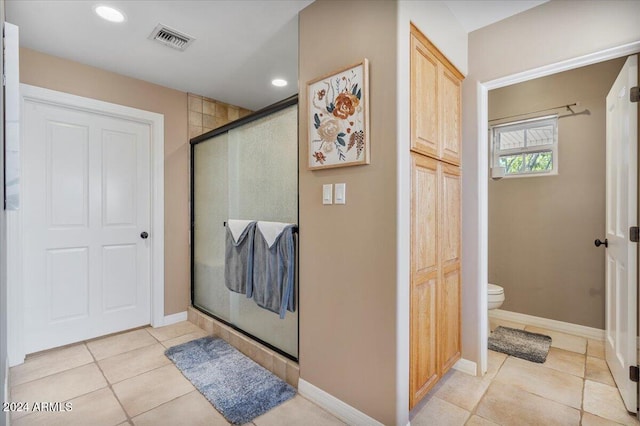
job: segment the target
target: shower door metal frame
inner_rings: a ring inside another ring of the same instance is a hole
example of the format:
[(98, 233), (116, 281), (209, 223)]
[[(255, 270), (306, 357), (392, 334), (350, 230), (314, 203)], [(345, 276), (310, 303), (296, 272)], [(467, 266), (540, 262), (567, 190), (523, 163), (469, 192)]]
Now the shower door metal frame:
[[(194, 160), (195, 154), (195, 146), (210, 139), (252, 122), (269, 116), (277, 112), (298, 104), (298, 93), (290, 97), (273, 104), (232, 122), (191, 139), (190, 144), (190, 256), (190, 281), (191, 289), (190, 294), (192, 307), (254, 340), (283, 356), (296, 362), (300, 359), (259, 338), (239, 327), (229, 322), (206, 310), (194, 305), (195, 273), (195, 231), (195, 201), (194, 197), (195, 191), (195, 186), (194, 182), (195, 174)], [(296, 263), (296, 283), (298, 283), (298, 291), (296, 295), (298, 312), (297, 337), (299, 352), (299, 311), (300, 313), (299, 297), (300, 289), (298, 277), (299, 277), (299, 268)], [(297, 166), (298, 210), (297, 215), (299, 219), (299, 144), (297, 144), (298, 149), (297, 156), (298, 162)], [(298, 242), (296, 250), (299, 250), (299, 230), (297, 234)]]

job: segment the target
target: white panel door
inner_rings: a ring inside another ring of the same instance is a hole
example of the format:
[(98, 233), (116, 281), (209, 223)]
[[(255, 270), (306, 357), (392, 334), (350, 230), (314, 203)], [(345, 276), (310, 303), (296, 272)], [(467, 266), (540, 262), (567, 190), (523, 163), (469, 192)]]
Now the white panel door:
[(141, 233), (149, 231), (151, 194), (150, 183), (150, 132), (149, 125), (70, 108), (27, 100), (24, 105), (23, 172), (23, 255), (25, 352), (29, 353), (144, 325), (150, 324), (150, 240), (141, 238)]
[(628, 58), (625, 64), (606, 98), (606, 237), (608, 245), (606, 252), (606, 359), (628, 411), (636, 413), (637, 409), (637, 384), (629, 380), (629, 367), (637, 365), (636, 337), (637, 333), (637, 243), (631, 242), (629, 236), (629, 227), (638, 225), (637, 206), (637, 137), (638, 113), (637, 104), (630, 101), (630, 89), (638, 84), (638, 58), (636, 54)]

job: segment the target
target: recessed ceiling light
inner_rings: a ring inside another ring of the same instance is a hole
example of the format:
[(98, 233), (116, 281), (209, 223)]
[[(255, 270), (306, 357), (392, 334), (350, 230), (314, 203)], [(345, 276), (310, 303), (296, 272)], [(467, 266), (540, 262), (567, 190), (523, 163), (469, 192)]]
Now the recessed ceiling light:
[(125, 18), (124, 14), (120, 11), (112, 7), (103, 5), (99, 5), (94, 8), (95, 13), (102, 18), (108, 21), (118, 23), (124, 22)]
[(271, 84), (277, 87), (283, 87), (287, 85), (287, 81), (286, 80), (277, 78), (277, 79), (272, 80)]

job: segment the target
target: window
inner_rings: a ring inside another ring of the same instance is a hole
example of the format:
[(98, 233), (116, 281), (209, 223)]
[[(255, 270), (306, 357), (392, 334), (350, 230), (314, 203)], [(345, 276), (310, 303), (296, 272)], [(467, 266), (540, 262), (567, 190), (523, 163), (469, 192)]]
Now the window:
[(557, 115), (539, 118), (493, 126), (491, 130), (493, 149), (493, 159), (492, 164), (495, 178), (497, 169), (506, 177), (521, 176), (531, 176), (545, 174), (555, 176), (558, 172), (558, 158)]

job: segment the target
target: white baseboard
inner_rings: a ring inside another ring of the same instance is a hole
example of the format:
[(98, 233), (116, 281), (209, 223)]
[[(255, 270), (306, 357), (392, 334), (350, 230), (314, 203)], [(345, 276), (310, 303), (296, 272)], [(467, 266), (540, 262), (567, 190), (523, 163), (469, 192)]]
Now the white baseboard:
[(163, 326), (171, 325), (179, 322), (186, 321), (187, 321), (188, 318), (187, 311), (183, 311), (185, 312), (181, 312), (174, 314), (164, 316), (163, 322)]
[(308, 399), (337, 417), (349, 425), (358, 426), (371, 426), (369, 425), (383, 426), (381, 423), (319, 388), (302, 379), (299, 379), (298, 386), (298, 391), (300, 395)]
[(570, 334), (596, 340), (604, 341), (605, 334), (605, 330), (565, 322), (549, 319), (499, 309), (489, 310), (489, 317), (492, 318), (515, 322), (527, 325), (539, 327), (554, 331)]
[(462, 358), (454, 364), (452, 368), (456, 370), (473, 376), (477, 376), (477, 363)]

